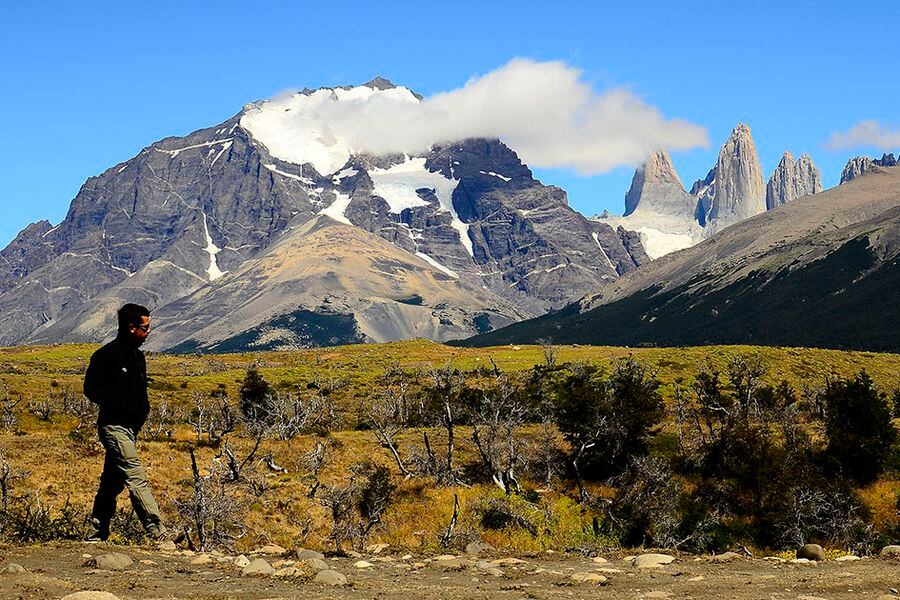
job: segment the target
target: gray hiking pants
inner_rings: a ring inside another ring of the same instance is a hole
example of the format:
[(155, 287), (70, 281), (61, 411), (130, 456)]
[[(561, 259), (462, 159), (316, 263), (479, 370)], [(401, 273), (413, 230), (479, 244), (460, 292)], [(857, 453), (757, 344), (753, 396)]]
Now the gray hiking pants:
[(159, 528), (161, 519), (159, 507), (150, 489), (145, 471), (137, 454), (135, 432), (126, 427), (117, 425), (105, 425), (98, 428), (100, 441), (106, 451), (104, 465), (92, 512), (92, 524), (96, 531), (105, 537), (109, 532), (109, 524), (115, 512), (117, 496), (127, 487), (135, 513), (146, 530), (152, 530)]

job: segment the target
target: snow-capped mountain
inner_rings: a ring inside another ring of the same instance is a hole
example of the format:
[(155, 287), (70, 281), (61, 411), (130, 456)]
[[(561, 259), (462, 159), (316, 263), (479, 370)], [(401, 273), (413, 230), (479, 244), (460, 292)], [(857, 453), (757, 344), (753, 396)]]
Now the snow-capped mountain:
[[(405, 154), (379, 153), (378, 124), (365, 121), (372, 108), (419, 102), (417, 94), (378, 78), (362, 86), (311, 90), (247, 105), (238, 115), (219, 125), (151, 144), (136, 156), (86, 180), (60, 225), (41, 222), (28, 226), (0, 255), (0, 345), (36, 342), (99, 341), (112, 334), (115, 308), (125, 301), (141, 302), (152, 308), (157, 328), (147, 348), (231, 349), (313, 345), (419, 336), (442, 340), (483, 331), (558, 307), (614, 280), (648, 260), (637, 234), (589, 220), (567, 207), (565, 191), (539, 183), (513, 151), (498, 140), (470, 139), (445, 141)], [(347, 120), (361, 119), (366, 127), (347, 128)]]

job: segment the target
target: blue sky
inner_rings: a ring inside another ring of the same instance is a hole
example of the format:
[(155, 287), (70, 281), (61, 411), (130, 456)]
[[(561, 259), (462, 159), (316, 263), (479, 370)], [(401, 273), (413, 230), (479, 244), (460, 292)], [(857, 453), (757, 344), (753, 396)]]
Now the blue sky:
[[(719, 2), (567, 3), (527, 2), (346, 2), (190, 3), (22, 2), (8, 0), (0, 4), (0, 71), (5, 113), (0, 159), (2, 219), (0, 223), (0, 247), (30, 222), (45, 218), (58, 224), (84, 180), (133, 155), (156, 140), (219, 123), (238, 112), (245, 103), (289, 89), (360, 83), (380, 74), (426, 95), (454, 89), (519, 57), (540, 61), (557, 60), (578, 69), (597, 92), (622, 86), (670, 118), (679, 118), (707, 128), (710, 146), (673, 154), (676, 169), (687, 187), (714, 164), (718, 148), (738, 121), (750, 124), (767, 178), (785, 150), (811, 154), (828, 188), (837, 183), (843, 162), (855, 154), (881, 155), (882, 149), (871, 143), (837, 149), (826, 146), (831, 135), (868, 120), (878, 120), (889, 136), (900, 128), (897, 26), (900, 21), (898, 4), (881, 3), (876, 10), (829, 2), (747, 2), (726, 8)], [(535, 169), (539, 178), (568, 190), (571, 204), (589, 216), (604, 209), (620, 213), (633, 169), (622, 167), (586, 178), (566, 169)]]

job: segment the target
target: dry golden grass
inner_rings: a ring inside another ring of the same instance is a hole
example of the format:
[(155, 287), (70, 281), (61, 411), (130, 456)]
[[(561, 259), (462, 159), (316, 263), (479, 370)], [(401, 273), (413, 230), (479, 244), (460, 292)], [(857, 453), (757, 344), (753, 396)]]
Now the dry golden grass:
[[(458, 349), (427, 341), (416, 341), (287, 352), (202, 356), (177, 356), (157, 354), (148, 355), (152, 404), (165, 399), (171, 406), (188, 407), (195, 392), (205, 395), (224, 388), (233, 402), (247, 366), (256, 363), (265, 379), (278, 389), (304, 388), (311, 381), (341, 381), (345, 384), (335, 395), (347, 428), (332, 435), (333, 459), (321, 478), (325, 484), (342, 481), (350, 465), (365, 458), (397, 469), (370, 431), (355, 431), (360, 403), (368, 396), (376, 380), (389, 368), (422, 369), (449, 364), (464, 370), (489, 365), (492, 357), (501, 369), (518, 372), (545, 361), (540, 347), (515, 346), (481, 349)], [(18, 432), (0, 434), (0, 447), (13, 465), (31, 472), (17, 489), (39, 491), (43, 499), (59, 506), (67, 499), (88, 508), (93, 497), (103, 460), (96, 443), (80, 443), (68, 435), (77, 423), (73, 417), (57, 415), (44, 422), (25, 410), (29, 401), (45, 398), (50, 390), (70, 389), (78, 395), (87, 361), (97, 345), (0, 348), (0, 400), (7, 396), (17, 403)], [(537, 505), (525, 507), (539, 526), (536, 536), (517, 527), (484, 531), (471, 508), (501, 494), (495, 486), (435, 487), (429, 479), (399, 481), (397, 498), (372, 541), (385, 541), (398, 548), (434, 550), (451, 517), (454, 493), (459, 495), (462, 511), (457, 533), (476, 532), (495, 546), (524, 551), (578, 547), (599, 543), (591, 532), (592, 515), (567, 496), (553, 491), (543, 492)], [(582, 361), (605, 365), (629, 355), (654, 370), (669, 401), (675, 380), (688, 379), (706, 362), (722, 370), (735, 355), (758, 357), (768, 369), (767, 381), (775, 383), (785, 378), (796, 390), (821, 385), (827, 375), (851, 376), (864, 367), (880, 387), (887, 391), (900, 387), (900, 355), (807, 349), (724, 346), (699, 348), (647, 349), (559, 346), (559, 362)], [(269, 490), (259, 499), (246, 498), (248, 535), (238, 543), (243, 548), (270, 541), (286, 546), (326, 547), (331, 522), (324, 508), (306, 495), (311, 481), (302, 459), (317, 440), (312, 436), (301, 436), (289, 441), (265, 440), (260, 454), (272, 453), (277, 463), (289, 469), (287, 474), (273, 473), (260, 466)], [(190, 464), (187, 449), (197, 441), (192, 430), (180, 426), (169, 441), (141, 441), (140, 448), (153, 488), (171, 519), (174, 500), (190, 494)], [(861, 491), (879, 526), (896, 522), (896, 480), (883, 480)], [(459, 462), (475, 457), (468, 429), (459, 430)], [(218, 449), (200, 445), (196, 453), (201, 466), (209, 465)], [(412, 430), (399, 437), (404, 449), (420, 442), (421, 432)], [(238, 452), (246, 452), (251, 441), (230, 436)], [(442, 432), (429, 433), (439, 453)], [(608, 494), (612, 491), (593, 486), (594, 493)], [(662, 435), (657, 443), (671, 443)], [(128, 506), (124, 494), (119, 501)]]

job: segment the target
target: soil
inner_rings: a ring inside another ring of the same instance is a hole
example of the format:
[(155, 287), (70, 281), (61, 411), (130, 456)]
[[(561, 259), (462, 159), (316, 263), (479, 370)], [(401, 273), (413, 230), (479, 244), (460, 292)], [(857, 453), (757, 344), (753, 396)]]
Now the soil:
[[(374, 566), (362, 569), (353, 566), (361, 558), (327, 557), (330, 567), (348, 576), (349, 586), (333, 587), (312, 581), (312, 573), (291, 578), (242, 576), (231, 557), (211, 556), (212, 564), (190, 564), (196, 557), (147, 547), (75, 544), (0, 548), (0, 598), (57, 598), (82, 590), (99, 590), (114, 593), (119, 599), (182, 598), (225, 599), (275, 598), (410, 599), (552, 599), (556, 598), (677, 599), (823, 599), (900, 598), (900, 561), (870, 558), (852, 562), (822, 562), (815, 565), (777, 564), (767, 560), (744, 558), (721, 564), (708, 557), (678, 556), (674, 563), (656, 569), (635, 569), (624, 556), (608, 556), (609, 563), (598, 563), (587, 557), (553, 554), (520, 557), (522, 563), (493, 565), (503, 573), (487, 574), (485, 562), (504, 558), (498, 555), (475, 557), (465, 555), (451, 560), (433, 560), (420, 557), (402, 559), (400, 554), (362, 557)], [(121, 552), (131, 557), (135, 564), (123, 571), (99, 570), (89, 565), (90, 557), (107, 552)], [(602, 573), (609, 579), (605, 584), (573, 582), (574, 573)], [(10, 562), (26, 568), (24, 573), (10, 573)], [(291, 557), (265, 556), (271, 564)]]

